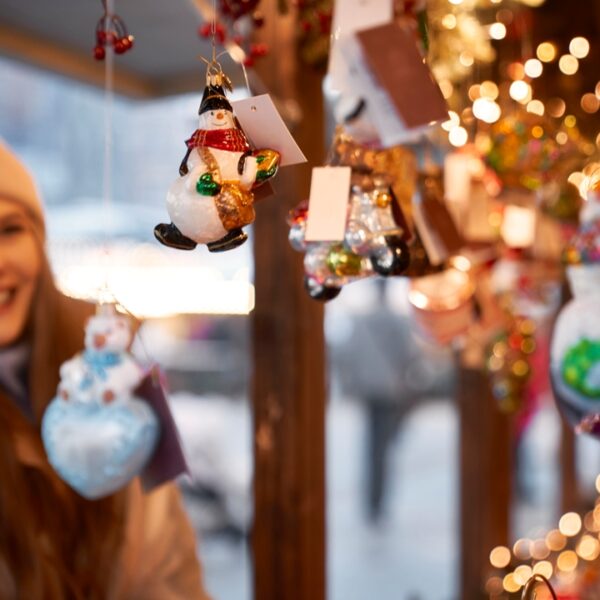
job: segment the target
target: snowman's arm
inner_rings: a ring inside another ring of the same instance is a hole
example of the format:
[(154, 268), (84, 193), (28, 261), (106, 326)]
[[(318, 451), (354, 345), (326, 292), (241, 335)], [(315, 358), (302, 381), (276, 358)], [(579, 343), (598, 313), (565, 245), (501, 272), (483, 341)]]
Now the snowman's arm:
[(244, 188), (249, 189), (255, 184), (257, 175), (258, 168), (258, 164), (256, 158), (250, 155), (246, 155), (241, 158), (240, 161), (244, 160), (242, 169), (240, 173), (240, 185)]
[(187, 164), (188, 159), (193, 148), (191, 145), (188, 145), (186, 153), (181, 163), (179, 168), (179, 172), (180, 176), (183, 176), (187, 174), (189, 170)]

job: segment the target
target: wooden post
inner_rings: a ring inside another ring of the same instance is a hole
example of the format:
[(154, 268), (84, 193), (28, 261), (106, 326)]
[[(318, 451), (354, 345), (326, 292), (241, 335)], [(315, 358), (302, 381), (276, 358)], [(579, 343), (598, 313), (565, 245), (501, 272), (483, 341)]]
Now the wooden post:
[(485, 573), (489, 568), (489, 553), (496, 545), (508, 545), (511, 499), (512, 457), (510, 419), (499, 412), (493, 404), (486, 375), (479, 369), (469, 369), (458, 367), (457, 397), (460, 420), (460, 525), (461, 552), (460, 567), (461, 589), (460, 598), (471, 600), (487, 598), (483, 590)]
[(293, 134), (309, 160), (309, 165), (282, 169), (273, 184), (277, 191), (276, 196), (259, 201), (254, 229), (254, 248), (256, 304), (252, 319), (254, 372), (253, 391), (254, 428), (254, 523), (252, 538), (255, 600), (324, 600), (326, 595), (325, 502), (325, 359), (322, 305), (310, 299), (303, 287), (303, 255), (292, 250), (287, 239), (286, 217), (289, 209), (308, 196), (311, 166), (321, 164), (324, 153), (321, 77), (309, 69), (300, 71), (293, 47), (294, 34), (289, 25), (289, 18), (278, 17), (264, 7), (272, 28), (261, 34), (261, 39), (270, 43), (273, 55), (260, 65), (259, 75), (269, 91), (283, 99), (296, 98), (304, 118)]

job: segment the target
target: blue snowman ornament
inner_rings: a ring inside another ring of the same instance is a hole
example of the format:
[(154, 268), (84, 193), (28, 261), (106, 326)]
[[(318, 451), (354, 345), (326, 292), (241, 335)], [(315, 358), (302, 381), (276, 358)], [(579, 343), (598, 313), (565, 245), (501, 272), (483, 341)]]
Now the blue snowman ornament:
[(56, 396), (49, 405), (42, 420), (42, 438), (50, 464), (64, 481), (86, 499), (98, 499), (116, 492), (142, 471), (154, 453), (160, 434), (159, 420), (147, 402), (133, 395), (144, 377), (144, 371), (128, 351), (132, 336), (127, 318), (117, 314), (113, 304), (105, 304), (100, 306), (97, 314), (89, 319), (85, 333), (85, 349), (60, 367), (60, 381)]

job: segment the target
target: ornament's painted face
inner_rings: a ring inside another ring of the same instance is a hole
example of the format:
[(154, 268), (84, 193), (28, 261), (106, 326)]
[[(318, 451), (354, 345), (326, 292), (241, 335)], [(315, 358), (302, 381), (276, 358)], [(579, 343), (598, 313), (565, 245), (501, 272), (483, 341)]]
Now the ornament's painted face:
[(122, 352), (126, 351), (131, 340), (131, 332), (126, 318), (118, 315), (104, 315), (100, 314), (90, 318), (87, 324), (85, 332), (85, 345), (86, 349), (96, 352)]
[(0, 349), (17, 341), (24, 331), (31, 307), (41, 269), (41, 259), (40, 250), (31, 226), (29, 217), (25, 209), (16, 203), (0, 198)]
[(224, 109), (216, 109), (218, 110), (207, 111), (200, 115), (199, 120), (199, 129), (211, 130), (236, 128), (232, 112)]

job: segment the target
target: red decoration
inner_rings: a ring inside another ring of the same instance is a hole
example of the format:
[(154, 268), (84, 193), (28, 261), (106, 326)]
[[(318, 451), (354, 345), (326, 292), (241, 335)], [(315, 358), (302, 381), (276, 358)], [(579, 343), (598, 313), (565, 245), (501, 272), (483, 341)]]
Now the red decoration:
[(104, 60), (106, 55), (106, 47), (111, 46), (116, 54), (123, 54), (132, 48), (134, 43), (134, 37), (128, 33), (126, 25), (118, 15), (109, 14), (107, 10), (106, 2), (103, 2), (105, 13), (98, 22), (96, 28), (96, 45), (94, 48), (94, 58), (97, 60)]

